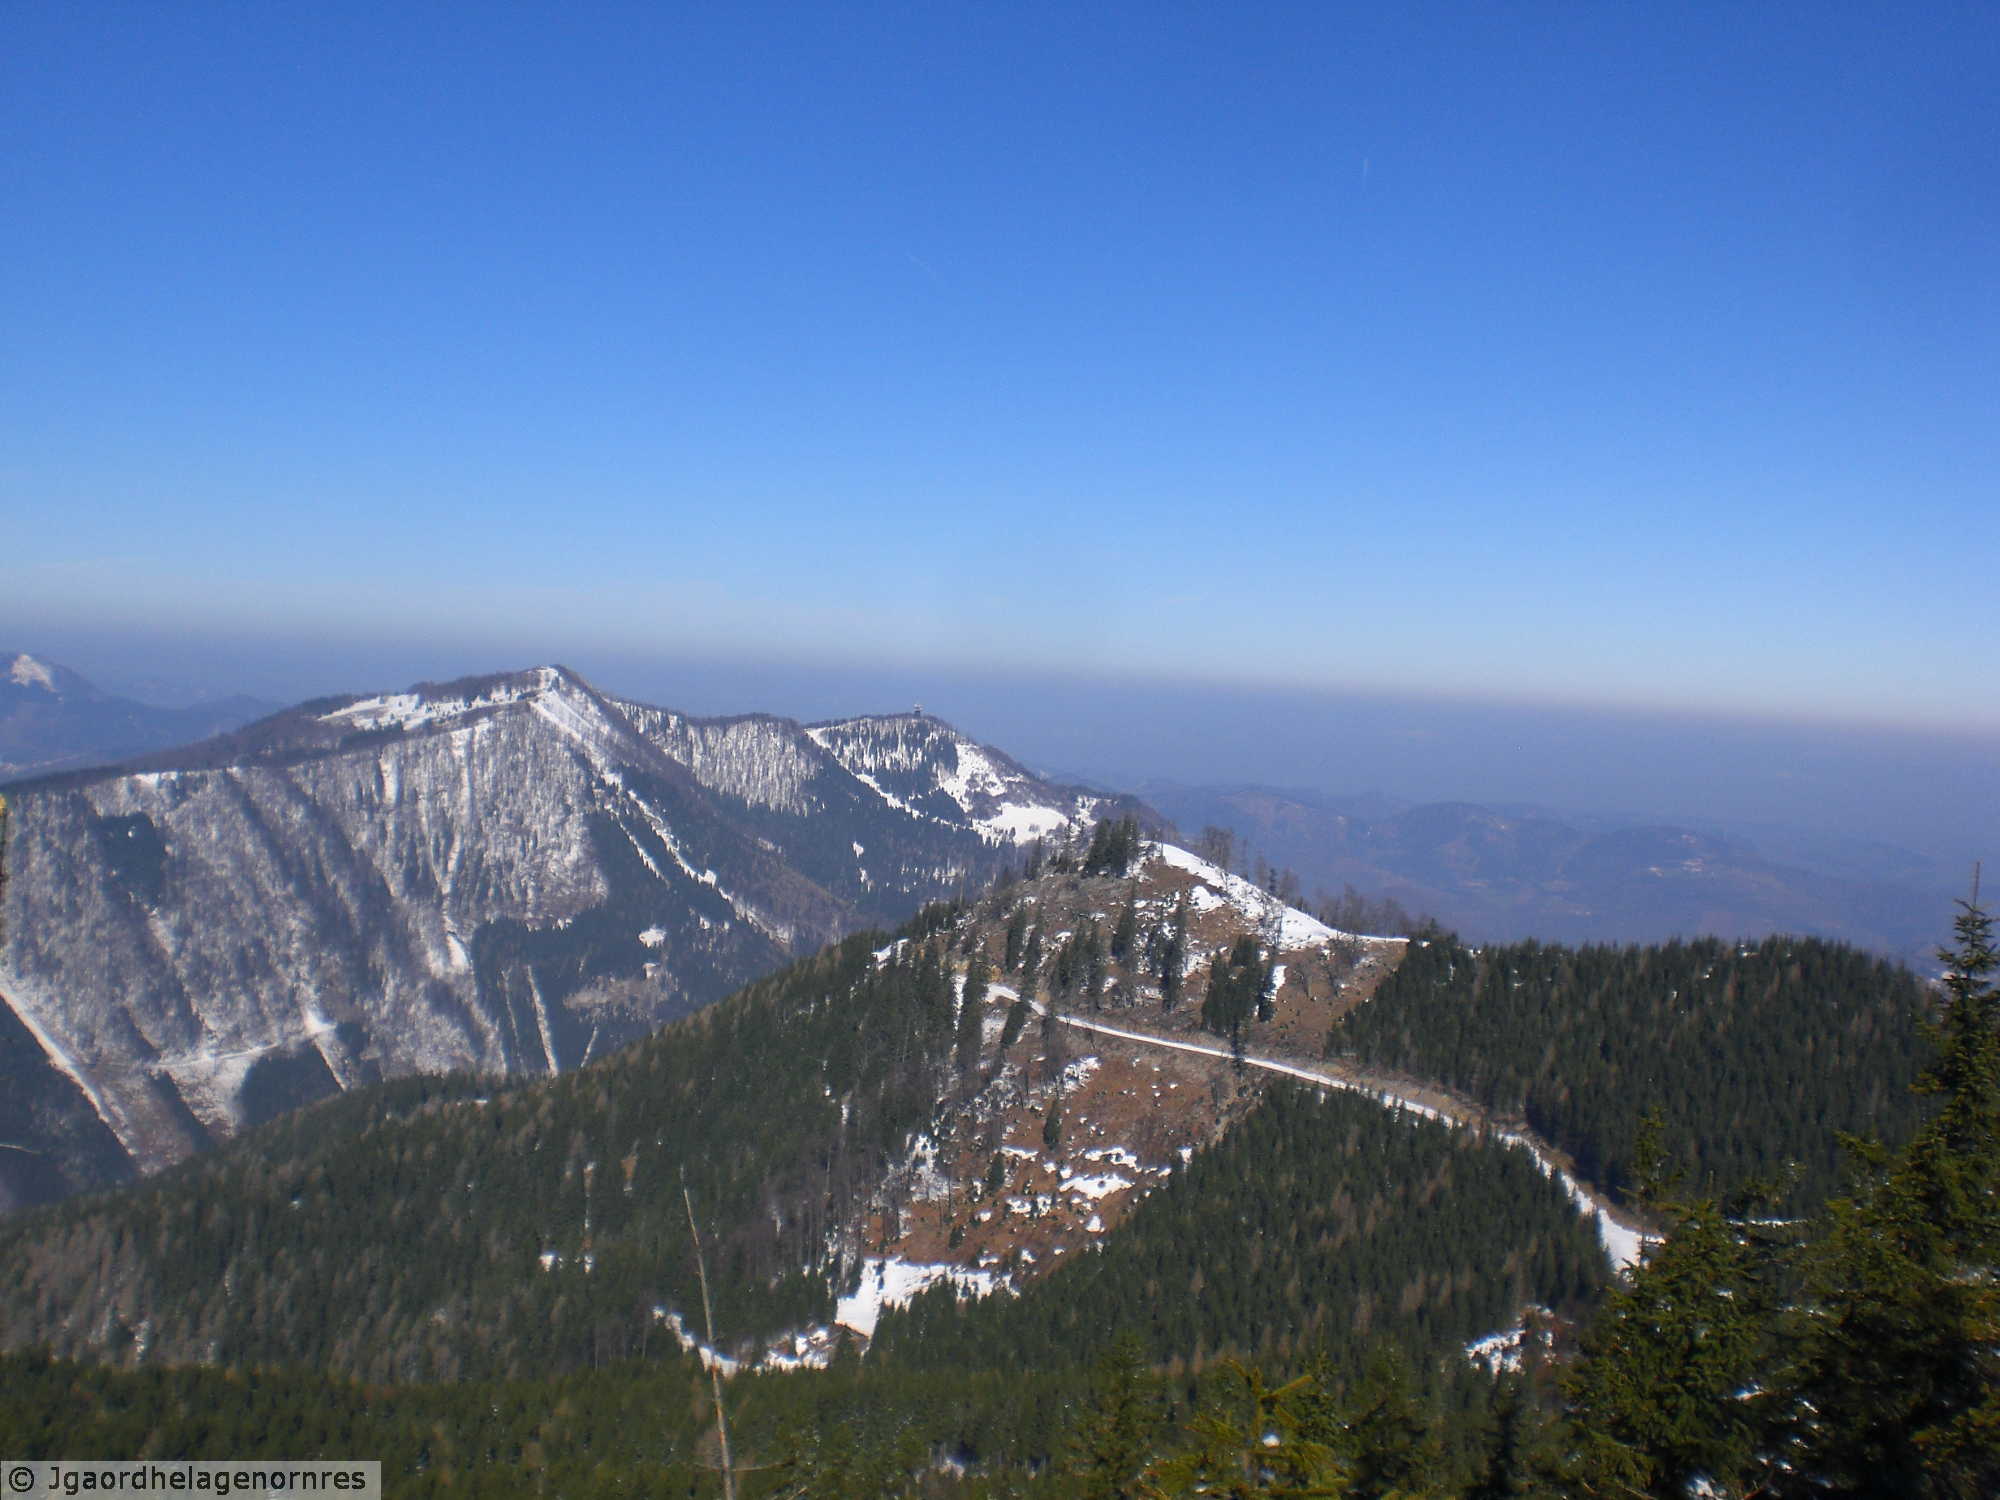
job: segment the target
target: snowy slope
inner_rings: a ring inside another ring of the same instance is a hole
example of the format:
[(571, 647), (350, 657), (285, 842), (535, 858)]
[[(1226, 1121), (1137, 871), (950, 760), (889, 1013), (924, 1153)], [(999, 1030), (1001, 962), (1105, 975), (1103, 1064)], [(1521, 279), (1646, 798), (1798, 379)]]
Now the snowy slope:
[(1058, 787), (1040, 779), (1000, 752), (974, 743), (946, 722), (921, 712), (904, 715), (871, 716), (814, 725), (806, 732), (886, 804), (910, 817), (968, 826), (993, 843), (1019, 844), (1068, 826), (1086, 825), (1097, 815), (1105, 800), (1073, 788)]
[[(567, 668), (543, 669), (306, 704), (226, 737), (114, 769), (15, 785), (0, 895), (0, 994), (18, 1027), (0, 1027), (0, 1076), (16, 1062), (39, 1082), (23, 1145), (67, 1131), (72, 1179), (102, 1178), (104, 1131), (142, 1168), (161, 1166), (285, 1107), (384, 1076), (451, 1069), (543, 1073), (571, 1068), (858, 926), (899, 921), (925, 902), (986, 881), (1008, 850), (991, 826), (1082, 816), (1090, 800), (1043, 783), (935, 721), (853, 721), (813, 730), (771, 715), (706, 721), (607, 697)], [(895, 805), (871, 781), (870, 765), (929, 800), (922, 815)], [(17, 1164), (0, 1159), (0, 1209), (24, 1192)]]

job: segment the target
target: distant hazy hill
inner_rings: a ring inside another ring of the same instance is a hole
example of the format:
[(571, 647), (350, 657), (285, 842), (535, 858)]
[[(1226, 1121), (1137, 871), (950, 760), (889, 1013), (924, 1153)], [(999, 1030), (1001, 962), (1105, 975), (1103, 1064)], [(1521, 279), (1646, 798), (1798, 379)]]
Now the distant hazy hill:
[(1896, 849), (1868, 850), (1785, 848), (1790, 864), (1767, 859), (1748, 840), (1676, 827), (1591, 824), (1530, 810), (1442, 802), (1401, 808), (1352, 803), (1287, 789), (1145, 786), (1141, 795), (1190, 835), (1207, 824), (1230, 829), (1252, 856), (1296, 872), (1306, 895), (1318, 887), (1336, 895), (1345, 884), (1431, 914), (1474, 941), (1651, 942), (1678, 936), (1758, 937), (1781, 932), (1831, 937), (1922, 964), (1950, 910), (1948, 895), (1931, 887), (1921, 858)]
[(67, 667), (27, 654), (0, 651), (0, 782), (40, 773), (110, 762), (225, 732), (270, 712), (277, 706), (246, 697), (234, 697), (177, 709), (162, 708), (105, 693)]
[(0, 865), (0, 1161), (0, 1207), (161, 1165), (301, 1102), (409, 1071), (558, 1072), (596, 1056), (856, 927), (901, 920), (927, 899), (983, 884), (1021, 839), (1086, 818), (1104, 799), (1047, 784), (935, 719), (912, 713), (809, 726), (769, 716), (704, 721), (608, 697), (566, 669), (548, 668), (381, 695), (318, 700), (182, 751), (11, 785)]

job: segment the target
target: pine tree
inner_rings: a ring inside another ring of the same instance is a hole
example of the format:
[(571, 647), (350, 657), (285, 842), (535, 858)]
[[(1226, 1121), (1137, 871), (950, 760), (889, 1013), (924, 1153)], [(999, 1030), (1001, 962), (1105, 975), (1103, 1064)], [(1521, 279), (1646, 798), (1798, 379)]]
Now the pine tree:
[(1082, 962), (1085, 991), (1093, 1010), (1100, 1009), (1107, 976), (1105, 947), (1101, 932), (1095, 921), (1087, 921), (1084, 928)]
[(1114, 926), (1110, 942), (1110, 956), (1113, 962), (1123, 964), (1129, 962), (1133, 953), (1138, 933), (1138, 901), (1136, 888), (1128, 888), (1126, 899)]
[(1158, 1418), (1159, 1396), (1145, 1372), (1141, 1339), (1129, 1330), (1116, 1335), (1099, 1354), (1093, 1366), (1089, 1401), (1070, 1437), (1070, 1471), (1078, 1482), (1078, 1500), (1127, 1500), (1144, 1494), (1138, 1487)]
[(1302, 1376), (1276, 1389), (1266, 1386), (1262, 1371), (1230, 1359), (1221, 1365), (1209, 1396), (1186, 1426), (1190, 1443), (1184, 1451), (1150, 1466), (1141, 1496), (1200, 1495), (1242, 1500), (1258, 1496), (1336, 1496), (1350, 1493), (1342, 1461), (1329, 1445), (1303, 1433), (1297, 1405), (1312, 1389), (1312, 1376)]
[(984, 1003), (989, 983), (990, 970), (983, 951), (976, 950), (968, 962), (965, 976), (955, 1043), (955, 1066), (962, 1078), (968, 1076), (978, 1068), (985, 1008)]
[(1002, 1053), (1012, 1047), (1021, 1035), (1032, 1012), (1032, 1006), (1026, 994), (1021, 992), (1011, 1003), (1005, 1018), (999, 1044)]
[(1033, 995), (1038, 987), (1043, 956), (1043, 924), (1038, 919), (1030, 930), (1023, 950), (1021, 964), (1021, 992), (1025, 995)]
[(1129, 869), (1140, 848), (1141, 840), (1138, 818), (1127, 815), (1114, 820), (1101, 821), (1095, 826), (1083, 866), (1083, 873), (1087, 875), (1124, 875)]
[(1741, 1477), (1755, 1468), (1762, 1403), (1744, 1399), (1764, 1365), (1767, 1329), (1760, 1277), (1749, 1246), (1712, 1199), (1668, 1207), (1675, 1222), (1666, 1240), (1635, 1270), (1629, 1283), (1613, 1291), (1582, 1341), (1582, 1359), (1567, 1381), (1572, 1408), (1582, 1427), (1576, 1471), (1586, 1490), (1683, 1498), (1699, 1480), (1736, 1495)]
[(1162, 1009), (1172, 1011), (1178, 1004), (1183, 992), (1190, 914), (1189, 897), (1184, 891), (1176, 906), (1169, 937), (1165, 945), (1161, 961)]
[(1025, 903), (1015, 906), (1009, 917), (1005, 932), (1004, 954), (1003, 965), (1005, 972), (1012, 973), (1019, 968), (1026, 938), (1029, 920), (1029, 914)]
[(1466, 1500), (1524, 1500), (1530, 1496), (1546, 1493), (1549, 1476), (1558, 1459), (1552, 1440), (1552, 1417), (1537, 1407), (1522, 1377), (1509, 1373), (1495, 1381), (1489, 1409), (1492, 1426), (1477, 1480), (1466, 1493)]
[(1788, 1432), (1818, 1493), (1960, 1496), (2000, 1494), (2000, 1158), (2000, 993), (1991, 917), (1978, 903), (1976, 881), (1972, 900), (1960, 903), (1953, 946), (1939, 951), (1947, 970), (1939, 1056), (1918, 1082), (1920, 1090), (1944, 1096), (1938, 1113), (1894, 1159), (1872, 1151), (1879, 1175), (1858, 1196), (1830, 1205), (1831, 1230), (1808, 1258), (1808, 1310)]
[(1227, 956), (1217, 954), (1211, 965), (1201, 1013), (1203, 1027), (1230, 1040), (1240, 1048), (1245, 1023), (1260, 1007), (1260, 998), (1274, 970), (1264, 961), (1256, 938), (1246, 935), (1239, 936)]
[(1435, 1491), (1430, 1483), (1439, 1468), (1440, 1445), (1430, 1416), (1418, 1394), (1408, 1366), (1400, 1354), (1384, 1348), (1371, 1357), (1367, 1371), (1349, 1399), (1345, 1420), (1350, 1494), (1415, 1498)]

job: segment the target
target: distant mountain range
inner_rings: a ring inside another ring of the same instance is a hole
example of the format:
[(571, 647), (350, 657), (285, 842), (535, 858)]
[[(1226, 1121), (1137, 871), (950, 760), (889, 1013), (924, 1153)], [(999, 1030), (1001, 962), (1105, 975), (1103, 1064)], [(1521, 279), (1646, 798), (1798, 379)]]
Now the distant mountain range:
[(921, 712), (806, 725), (768, 715), (704, 720), (608, 696), (565, 668), (544, 668), (387, 694), (319, 699), (187, 748), (8, 785), (0, 841), (0, 1162), (0, 1208), (156, 1168), (298, 1104), (413, 1070), (551, 1074), (595, 1057), (852, 930), (901, 921), (927, 900), (984, 885), (1021, 840), (1086, 821), (1111, 800), (1045, 782)]
[[(1240, 866), (1268, 865), (1293, 871), (1308, 902), (1315, 888), (1337, 896), (1345, 885), (1430, 915), (1474, 941), (1647, 942), (1704, 934), (1737, 937), (1790, 933), (1839, 939), (1925, 967), (1950, 911), (1951, 891), (1926, 860), (1906, 850), (1833, 841), (1806, 842), (1776, 830), (1758, 830), (1756, 840), (1717, 832), (1456, 802), (1403, 805), (1260, 787), (1190, 787), (1147, 783), (1139, 794), (1189, 835), (1208, 825), (1233, 832)], [(1767, 843), (1780, 858), (1759, 852)]]
[[(1020, 842), (1139, 802), (1052, 783), (920, 711), (808, 725), (766, 714), (704, 720), (609, 695), (562, 667), (314, 701), (190, 745), (8, 782), (0, 847), (0, 1210), (153, 1169), (313, 1098), (408, 1072), (558, 1073), (851, 931), (898, 924), (929, 899), (981, 889)], [(1301, 905), (1349, 886), (1435, 917), (1473, 941), (1635, 942), (1693, 934), (1830, 936), (1923, 964), (1949, 897), (1905, 851), (1787, 849), (1800, 863), (1777, 863), (1739, 837), (1453, 803), (1393, 807), (1259, 788), (1146, 787), (1146, 802), (1194, 843), (1205, 826), (1233, 829), (1238, 869), (1289, 868)], [(110, 697), (60, 666), (17, 653), (0, 676), (0, 710), (22, 756), (92, 759), (131, 736), (255, 711), (252, 701), (169, 712)]]
[(25, 653), (0, 651), (0, 782), (66, 769), (104, 763), (197, 740), (235, 728), (273, 711), (279, 706), (241, 695), (181, 708), (163, 708), (105, 693), (71, 669)]

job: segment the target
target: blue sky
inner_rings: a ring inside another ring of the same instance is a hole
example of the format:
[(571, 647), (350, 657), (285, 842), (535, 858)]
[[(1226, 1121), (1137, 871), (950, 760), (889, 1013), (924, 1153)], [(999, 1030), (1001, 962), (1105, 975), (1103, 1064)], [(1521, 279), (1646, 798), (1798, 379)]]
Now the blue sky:
[(1104, 674), (1953, 729), (2000, 730), (1993, 606), (2000, 441), (2000, 14), (1992, 6), (266, 5), (44, 4), (0, 12), (0, 622), (19, 647), (87, 632), (410, 644), (459, 659), (733, 658), (926, 672)]

